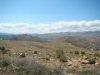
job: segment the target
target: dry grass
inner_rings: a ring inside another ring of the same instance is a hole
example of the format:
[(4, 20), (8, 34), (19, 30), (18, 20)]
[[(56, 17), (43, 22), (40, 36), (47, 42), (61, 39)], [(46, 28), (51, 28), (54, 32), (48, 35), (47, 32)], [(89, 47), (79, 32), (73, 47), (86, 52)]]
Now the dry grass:
[[(69, 61), (81, 59), (83, 56), (84, 55), (89, 57), (90, 58), (94, 56), (94, 54), (94, 53), (90, 52), (89, 51), (89, 50), (79, 47), (77, 47), (69, 43), (67, 43), (59, 41), (43, 42), (44, 43), (29, 41), (16, 41), (4, 40), (0, 41), (0, 46), (6, 47), (5, 48), (10, 50), (10, 52), (3, 55), (1, 53), (0, 60), (2, 60), (6, 58), (7, 62), (9, 59), (12, 64), (13, 62), (13, 66), (11, 63), (11, 65), (6, 67), (6, 70), (5, 68), (1, 69), (0, 68), (0, 73), (1, 73), (0, 75), (25, 75), (25, 74), (28, 75), (63, 75), (62, 71), (63, 72), (66, 74), (71, 75), (71, 74), (74, 75), (82, 75), (81, 73), (85, 72), (84, 69), (85, 69), (84, 66), (87, 67), (89, 66), (89, 69), (91, 68), (95, 68), (92, 70), (90, 71), (92, 71), (97, 73), (98, 71), (98, 66), (95, 66), (93, 63), (92, 67), (90, 64), (90, 67), (88, 64), (83, 66), (84, 65), (80, 65), (80, 64), (76, 66), (74, 66), (75, 69), (73, 70), (73, 67), (71, 65), (70, 67), (72, 67), (71, 69), (68, 68), (69, 66), (67, 66), (68, 62), (66, 62), (64, 63), (59, 60), (56, 55), (56, 51), (61, 50), (63, 51), (64, 55), (67, 59)], [(20, 53), (25, 53), (25, 57), (23, 58), (20, 57)], [(75, 50), (76, 51), (80, 52), (77, 54), (75, 54)], [(98, 58), (97, 62), (100, 62), (100, 58)], [(81, 52), (85, 52), (86, 53), (82, 55)], [(95, 55), (99, 56), (98, 55), (98, 51), (97, 53), (95, 53)], [(80, 71), (79, 72), (80, 68), (80, 66), (82, 70)], [(75, 71), (76, 72), (71, 73), (73, 72), (71, 71)], [(93, 71), (94, 70), (96, 70), (97, 68), (97, 71)], [(74, 64), (77, 62), (73, 62)], [(33, 52), (37, 51), (36, 52), (36, 53)], [(20, 73), (17, 73), (18, 72)]]

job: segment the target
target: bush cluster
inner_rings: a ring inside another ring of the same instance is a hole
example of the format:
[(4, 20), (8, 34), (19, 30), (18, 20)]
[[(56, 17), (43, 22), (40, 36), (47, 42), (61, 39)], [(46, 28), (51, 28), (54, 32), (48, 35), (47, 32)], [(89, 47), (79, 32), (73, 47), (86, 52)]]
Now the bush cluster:
[(100, 53), (99, 52), (95, 52), (94, 55), (96, 57), (100, 57)]
[(57, 50), (56, 53), (58, 59), (62, 62), (67, 62), (67, 59), (63, 50)]
[(7, 51), (5, 47), (0, 47), (0, 52), (3, 54), (5, 54)]
[(82, 51), (81, 54), (84, 55), (85, 53), (86, 52)]
[(94, 59), (89, 59), (89, 64), (95, 64), (96, 62), (96, 60)]
[(75, 54), (79, 54), (79, 51), (75, 51)]
[(9, 61), (4, 59), (5, 60), (1, 60), (0, 63), (0, 67), (6, 67), (10, 65), (10, 62)]
[(20, 53), (20, 55), (19, 56), (23, 58), (27, 56), (26, 55), (25, 53)]

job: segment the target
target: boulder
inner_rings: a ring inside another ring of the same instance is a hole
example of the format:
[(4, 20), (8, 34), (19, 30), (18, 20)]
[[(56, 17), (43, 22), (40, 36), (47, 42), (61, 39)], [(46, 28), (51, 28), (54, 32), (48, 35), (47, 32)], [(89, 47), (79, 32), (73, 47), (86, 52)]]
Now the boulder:
[(97, 63), (96, 61), (95, 65), (99, 65), (98, 61)]
[(72, 62), (70, 60), (67, 65), (70, 66), (72, 66)]
[(88, 64), (90, 62), (87, 60), (82, 60), (81, 63), (84, 64)]
[(87, 56), (83, 56), (83, 59), (87, 60), (89, 58)]

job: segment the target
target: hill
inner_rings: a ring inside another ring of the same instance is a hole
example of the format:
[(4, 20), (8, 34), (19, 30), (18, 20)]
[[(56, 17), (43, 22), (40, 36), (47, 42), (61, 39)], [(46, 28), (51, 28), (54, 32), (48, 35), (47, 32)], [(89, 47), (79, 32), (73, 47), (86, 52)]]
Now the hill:
[(14, 40), (27, 41), (31, 41), (42, 42), (46, 42), (46, 40), (42, 39), (41, 38), (37, 36), (33, 36), (26, 34), (16, 34), (18, 35), (14, 34), (9, 34), (1, 33), (0, 36), (0, 40)]
[(76, 46), (89, 49), (96, 50), (100, 50), (100, 31), (88, 31), (86, 32), (66, 32), (54, 33), (40, 34), (14, 34), (0, 33), (0, 40), (12, 40), (27, 41), (42, 42), (47, 42), (48, 40), (48, 42), (52, 41), (56, 41), (57, 42), (58, 41), (70, 43)]

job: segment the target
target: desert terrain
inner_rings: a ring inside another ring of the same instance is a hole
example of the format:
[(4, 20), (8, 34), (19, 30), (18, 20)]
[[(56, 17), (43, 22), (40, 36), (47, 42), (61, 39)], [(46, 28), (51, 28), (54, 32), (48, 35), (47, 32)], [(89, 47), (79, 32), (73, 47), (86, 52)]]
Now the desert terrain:
[[(51, 33), (49, 36), (49, 38), (47, 38), (48, 34), (46, 35), (38, 35), (34, 37), (34, 35), (30, 35), (26, 34), (18, 35), (12, 39), (13, 38), (9, 39), (7, 38), (8, 34), (7, 36), (6, 34), (6, 39), (3, 39), (2, 36), (4, 37), (3, 35), (1, 36), (0, 45), (0, 75), (99, 75), (100, 73), (100, 56), (99, 43), (99, 39), (100, 39), (98, 35), (94, 37), (93, 38), (94, 34), (90, 35), (92, 36), (87, 37), (86, 32), (84, 36), (76, 35), (73, 35), (73, 34), (69, 36), (69, 34), (63, 35), (62, 36), (60, 32), (58, 36), (58, 33), (56, 36), (52, 34), (52, 37), (50, 37)], [(76, 34), (75, 32), (74, 34)], [(83, 35), (83, 33), (81, 34)], [(11, 36), (10, 34), (9, 36)]]

